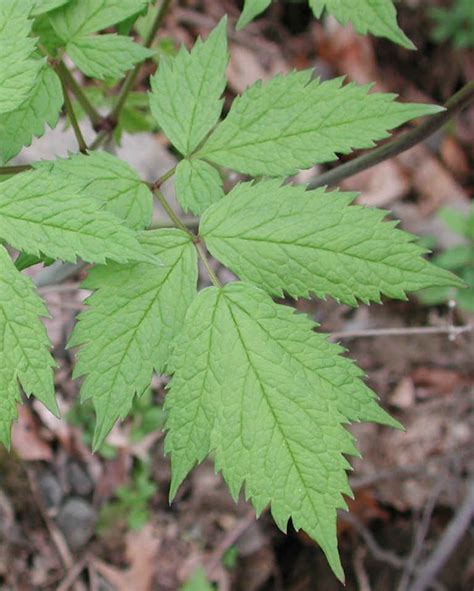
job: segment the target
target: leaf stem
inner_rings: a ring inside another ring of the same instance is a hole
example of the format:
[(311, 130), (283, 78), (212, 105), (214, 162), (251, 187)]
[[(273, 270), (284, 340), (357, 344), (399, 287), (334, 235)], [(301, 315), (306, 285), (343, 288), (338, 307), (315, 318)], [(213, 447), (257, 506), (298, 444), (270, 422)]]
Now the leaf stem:
[(375, 149), (317, 177), (307, 185), (310, 190), (326, 185), (331, 186), (362, 171), (372, 167), (407, 150), (420, 143), (437, 131), (455, 115), (474, 102), (474, 81), (471, 81), (451, 97), (445, 104), (446, 110), (428, 118), (427, 121), (412, 130), (398, 136), (394, 139)]
[(55, 70), (64, 86), (68, 87), (72, 92), (88, 116), (93, 126), (96, 127), (101, 126), (103, 118), (95, 108), (90, 101), (79, 84), (66, 66), (63, 61), (58, 61), (55, 66)]
[(160, 188), (155, 188), (153, 191), (158, 200), (170, 219), (171, 219), (175, 226), (182, 230), (188, 234), (192, 237), (194, 242), (196, 237), (185, 225), (177, 215), (172, 208), (163, 194), (159, 189)]
[(66, 112), (72, 126), (78, 143), (79, 149), (81, 153), (87, 153), (88, 148), (83, 136), (68, 93), (68, 89), (62, 78), (61, 80), (64, 97), (64, 103)]
[(222, 284), (214, 271), (210, 265), (209, 261), (204, 250), (201, 242), (195, 240), (194, 244), (196, 248), (198, 254), (206, 270), (213, 285), (218, 288), (222, 288)]
[(179, 228), (190, 236), (197, 251), (198, 255), (202, 262), (206, 270), (213, 285), (219, 288), (223, 287), (221, 283), (211, 266), (207, 257), (200, 238), (190, 230), (176, 214), (159, 188), (163, 182), (174, 174), (175, 169), (171, 169), (156, 181), (151, 188), (163, 208), (173, 223), (175, 227)]
[(31, 170), (32, 166), (27, 164), (25, 165), (19, 165), (0, 167), (0, 175), (12, 175), (20, 173), (27, 170)]
[(176, 166), (169, 170), (160, 177), (153, 183), (150, 186), (150, 190), (154, 191), (161, 188), (162, 185), (174, 175), (176, 170)]
[[(114, 107), (109, 118), (112, 121), (118, 121), (119, 117), (127, 99), (128, 95), (135, 83), (139, 73), (142, 63), (138, 63), (132, 71), (128, 75), (124, 82)], [(172, 0), (162, 0), (162, 2), (152, 26), (145, 40), (144, 45), (145, 48), (150, 48), (156, 35), (164, 20), (171, 4)]]

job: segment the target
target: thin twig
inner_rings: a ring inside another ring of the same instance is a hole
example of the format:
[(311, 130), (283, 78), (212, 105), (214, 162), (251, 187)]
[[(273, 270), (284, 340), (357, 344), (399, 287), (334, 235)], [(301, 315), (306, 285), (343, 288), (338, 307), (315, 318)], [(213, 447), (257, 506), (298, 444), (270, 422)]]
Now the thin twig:
[(323, 186), (332, 186), (343, 180), (401, 153), (420, 143), (437, 131), (455, 115), (474, 102), (474, 81), (471, 81), (449, 99), (445, 105), (446, 110), (430, 117), (427, 121), (412, 130), (394, 138), (383, 145), (375, 149), (317, 177), (307, 185), (311, 189)]
[(57, 586), (57, 591), (68, 591), (74, 584), (81, 573), (87, 566), (88, 561), (88, 557), (87, 555), (71, 566), (66, 576), (58, 587)]
[(461, 504), (454, 517), (444, 532), (436, 548), (430, 557), (421, 568), (418, 575), (409, 591), (425, 591), (434, 581), (437, 575), (455, 549), (468, 528), (474, 516), (474, 477), (471, 477), (467, 485), (466, 495), (462, 504)]
[(365, 526), (360, 519), (353, 514), (349, 513), (341, 512), (339, 516), (341, 520), (351, 525), (360, 535), (371, 553), (375, 559), (388, 564), (397, 569), (403, 569), (406, 562), (404, 559), (392, 552), (381, 548), (372, 534)]
[(470, 449), (464, 448), (460, 448), (441, 455), (427, 458), (424, 462), (411, 465), (399, 466), (391, 469), (381, 470), (371, 475), (349, 478), (350, 485), (353, 490), (370, 487), (380, 482), (395, 479), (401, 479), (413, 476), (419, 477), (424, 476), (431, 477), (427, 470), (427, 466), (432, 463), (443, 462), (447, 462), (454, 460), (461, 459), (470, 454)]
[(364, 560), (368, 551), (366, 547), (357, 546), (354, 553), (353, 562), (354, 571), (358, 582), (359, 591), (371, 591), (370, 580), (364, 565)]
[(211, 555), (207, 563), (206, 568), (208, 575), (212, 578), (214, 572), (221, 562), (222, 558), (229, 548), (236, 543), (241, 536), (245, 533), (252, 524), (256, 522), (255, 512), (251, 511), (234, 525), (236, 526), (228, 532), (217, 546)]
[(431, 335), (434, 334), (446, 334), (453, 339), (462, 334), (472, 332), (474, 326), (470, 325), (456, 326), (426, 327), (400, 328), (391, 328), (371, 329), (356, 331), (344, 331), (331, 333), (330, 339), (342, 339), (361, 338), (372, 337), (395, 336)]
[(437, 501), (446, 483), (443, 475), (438, 478), (437, 482), (432, 490), (424, 508), (420, 523), (416, 523), (413, 548), (408, 558), (398, 586), (397, 591), (407, 591), (411, 578), (416, 568), (417, 563), (422, 552), (425, 540), (428, 534), (432, 516)]
[(102, 122), (102, 117), (92, 104), (83, 90), (69, 70), (66, 66), (63, 61), (58, 61), (55, 66), (55, 70), (64, 86), (68, 87), (74, 95), (81, 106), (89, 118), (94, 128), (100, 126)]
[[(390, 565), (395, 569), (400, 570), (405, 568), (407, 561), (406, 559), (392, 552), (381, 547), (373, 535), (360, 519), (353, 514), (342, 512), (339, 515), (340, 519), (351, 525), (359, 534), (364, 541), (368, 549), (374, 558), (379, 561)], [(434, 590), (440, 591), (444, 590), (444, 586), (434, 581), (430, 582)], [(419, 572), (418, 568), (415, 572)]]
[[(49, 533), (55, 547), (66, 571), (69, 572), (74, 568), (74, 560), (66, 541), (63, 535), (49, 515), (37, 486), (35, 474), (31, 470), (25, 462), (24, 467), (33, 497)], [(84, 587), (81, 582), (73, 582), (73, 588), (77, 591), (84, 591)]]

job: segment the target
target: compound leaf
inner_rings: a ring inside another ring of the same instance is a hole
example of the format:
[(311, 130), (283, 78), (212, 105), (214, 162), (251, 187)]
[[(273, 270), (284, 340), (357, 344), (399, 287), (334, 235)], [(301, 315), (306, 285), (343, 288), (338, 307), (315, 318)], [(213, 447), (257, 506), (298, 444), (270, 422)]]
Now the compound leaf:
[(0, 114), (14, 110), (27, 99), (35, 83), (38, 73), (44, 63), (33, 56), (36, 44), (35, 39), (29, 36), (31, 31), (32, 22), (28, 17), (31, 0), (1, 0), (0, 5)]
[(103, 211), (101, 202), (81, 194), (68, 179), (61, 175), (56, 176), (47, 168), (18, 174), (0, 184), (0, 237), (17, 249), (35, 255), (42, 253), (53, 258), (73, 262), (79, 257), (88, 262), (102, 263), (109, 259), (121, 262), (154, 260), (140, 245), (134, 232), (122, 224), (120, 219), (110, 213)]
[(274, 303), (269, 296), (254, 286), (234, 282), (221, 289), (209, 288), (200, 293), (189, 309), (182, 333), (176, 339), (169, 367), (174, 374), (165, 404), (168, 412), (166, 446), (172, 460), (171, 497), (190, 469), (212, 452), (218, 469), (222, 471), (233, 495), (237, 497), (242, 486), (259, 514), (270, 503), (277, 524), (284, 530), (290, 517), (296, 528), (302, 528), (320, 544), (337, 576), (342, 579), (343, 574), (337, 551), (336, 524), (336, 509), (346, 506), (341, 494), (351, 495), (345, 471), (350, 467), (342, 454), (358, 454), (352, 438), (342, 425), (352, 420), (373, 420), (398, 426), (386, 413), (377, 407), (374, 395), (359, 381), (359, 372), (350, 361), (340, 356), (341, 349), (313, 331), (315, 325), (306, 316), (295, 313), (294, 309)]
[(106, 204), (106, 210), (124, 220), (129, 227), (136, 229), (143, 229), (151, 224), (153, 205), (153, 197), (147, 185), (143, 183), (133, 168), (119, 158), (105, 152), (92, 152), (88, 155), (78, 154), (66, 160), (57, 160), (53, 162), (40, 163), (39, 168), (45, 168), (54, 174), (54, 178), (69, 182), (78, 192), (90, 198)]
[(311, 292), (322, 298), (329, 295), (349, 305), (357, 305), (357, 298), (363, 301), (380, 301), (381, 294), (404, 300), (406, 291), (413, 291), (430, 286), (463, 286), (459, 279), (422, 258), (424, 250), (414, 242), (414, 237), (396, 228), (396, 222), (383, 222), (386, 211), (351, 204), (356, 194), (351, 193), (327, 193), (322, 189), (307, 191), (301, 186), (281, 186), (281, 181), (269, 180), (258, 183), (243, 183), (236, 186), (225, 198), (205, 212), (202, 219), (200, 232), (212, 254), (243, 279), (253, 282), (272, 294), (281, 296), (284, 291), (295, 297), (308, 297)]
[(402, 46), (409, 49), (415, 49), (414, 45), (399, 27), (397, 23), (396, 10), (392, 0), (309, 0), (310, 5), (316, 17), (319, 18), (325, 9), (337, 19), (341, 23), (345, 25), (350, 21), (358, 33), (365, 34), (369, 32), (377, 36), (385, 37)]
[(188, 235), (178, 230), (170, 229), (140, 233), (140, 241), (143, 248), (160, 259), (162, 266), (144, 263), (124, 265), (110, 264), (92, 269), (83, 287), (97, 291), (88, 299), (89, 309), (81, 315), (70, 342), (70, 346), (82, 345), (74, 373), (75, 377), (86, 375), (81, 392), (83, 400), (92, 399), (97, 415), (97, 423), (94, 438), (94, 448), (99, 447), (117, 419), (126, 417), (130, 409), (135, 395), (141, 395), (150, 384), (153, 370), (162, 373), (166, 368), (171, 340), (181, 330), (187, 308), (195, 296), (197, 283), (197, 263), (195, 249)]
[(161, 56), (158, 70), (151, 80), (150, 104), (152, 113), (167, 136), (178, 150), (186, 157), (194, 150), (218, 121), (221, 113), (223, 102), (221, 97), (226, 85), (225, 73), (228, 61), (226, 28), (228, 19), (223, 18), (220, 23), (211, 33), (206, 41), (198, 40), (190, 52), (183, 46), (175, 57)]
[(52, 25), (59, 37), (66, 43), (75, 37), (77, 37), (98, 31), (118, 23), (139, 12), (146, 7), (150, 0), (70, 0), (67, 4), (50, 13), (49, 17)]
[(7, 113), (0, 114), (0, 136), (2, 140), (0, 144), (0, 164), (4, 164), (19, 153), (23, 147), (31, 144), (33, 137), (42, 137), (47, 123), (52, 129), (57, 123), (63, 103), (63, 96), (61, 84), (55, 72), (49, 67), (44, 65), (38, 75), (36, 84), (31, 93), (21, 105), (14, 110)]
[(201, 214), (204, 211), (211, 205), (224, 197), (223, 181), (219, 172), (215, 167), (204, 161), (196, 159), (182, 159), (178, 165), (176, 171), (176, 192), (177, 198), (182, 207), (185, 212), (190, 211), (197, 215)]
[(257, 16), (265, 10), (271, 5), (271, 0), (245, 0), (244, 8), (236, 26), (236, 30), (241, 30), (246, 26)]
[(388, 137), (387, 131), (400, 125), (413, 118), (438, 112), (443, 109), (434, 105), (420, 104), (404, 104), (396, 102), (394, 94), (374, 93), (368, 94), (370, 85), (359, 86), (352, 83), (342, 86), (342, 79), (335, 79), (322, 83), (318, 80), (312, 80), (313, 71), (306, 70), (283, 75), (279, 75), (266, 83), (257, 82), (241, 96), (235, 100), (228, 115), (212, 134), (197, 155), (245, 174), (276, 176), (291, 175), (314, 164), (335, 160), (337, 153), (348, 154), (354, 149), (373, 147), (375, 141)]
[(66, 49), (70, 57), (81, 71), (86, 75), (101, 80), (110, 79), (120, 79), (137, 63), (143, 61), (154, 54), (154, 52), (135, 43), (131, 38), (114, 34), (104, 34), (106, 35), (86, 36), (76, 37), (66, 45)]
[(9, 448), (11, 423), (17, 418), (16, 406), (20, 398), (19, 383), (28, 397), (32, 394), (47, 406), (52, 413), (58, 414), (57, 404), (55, 399), (52, 368), (55, 364), (48, 350), (50, 345), (44, 326), (39, 317), (48, 315), (46, 308), (34, 290), (31, 279), (23, 275), (17, 270), (4, 247), (0, 245), (0, 441)]

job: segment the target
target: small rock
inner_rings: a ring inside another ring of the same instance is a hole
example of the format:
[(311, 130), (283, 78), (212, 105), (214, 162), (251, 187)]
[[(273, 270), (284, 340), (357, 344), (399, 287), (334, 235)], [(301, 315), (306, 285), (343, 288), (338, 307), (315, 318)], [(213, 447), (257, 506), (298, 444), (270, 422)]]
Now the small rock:
[(94, 485), (91, 479), (84, 469), (76, 462), (71, 462), (67, 467), (67, 475), (69, 483), (74, 494), (81, 496), (88, 496), (93, 492)]
[(85, 546), (94, 533), (97, 516), (96, 512), (90, 504), (81, 498), (70, 498), (61, 508), (57, 517), (57, 524), (64, 535), (68, 544), (72, 550), (78, 550)]
[(54, 475), (48, 472), (46, 472), (39, 477), (38, 486), (41, 496), (47, 508), (50, 509), (57, 508), (63, 500), (63, 491), (58, 481)]

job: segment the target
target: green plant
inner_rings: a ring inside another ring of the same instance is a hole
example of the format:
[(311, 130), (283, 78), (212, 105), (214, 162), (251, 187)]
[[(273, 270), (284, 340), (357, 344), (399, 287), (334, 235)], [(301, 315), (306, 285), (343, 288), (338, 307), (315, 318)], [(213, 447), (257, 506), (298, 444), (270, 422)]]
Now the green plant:
[(115, 529), (118, 525), (123, 524), (134, 530), (142, 528), (149, 520), (149, 502), (155, 494), (157, 490), (157, 485), (152, 481), (149, 463), (139, 460), (133, 470), (131, 482), (127, 485), (119, 487), (115, 492), (116, 499), (106, 504), (101, 509), (97, 529), (99, 534), (108, 530), (111, 528)]
[[(164, 412), (162, 408), (154, 403), (151, 390), (149, 388), (143, 395), (133, 400), (132, 407), (130, 413), (130, 429), (128, 434), (131, 444), (142, 441), (149, 434), (162, 428), (164, 423)], [(91, 446), (94, 438), (94, 409), (91, 401), (77, 401), (65, 417), (70, 424), (80, 428), (83, 440), (86, 445)], [(110, 459), (116, 457), (118, 449), (106, 441), (104, 441), (97, 450), (103, 458)]]
[[(99, 450), (114, 423), (128, 415), (135, 399), (148, 390), (153, 372), (172, 376), (166, 399), (166, 450), (172, 461), (171, 499), (191, 468), (211, 454), (235, 498), (243, 488), (259, 514), (269, 504), (277, 524), (284, 530), (290, 517), (296, 529), (304, 528), (321, 546), (338, 578), (344, 579), (336, 539), (336, 510), (346, 506), (343, 495), (351, 495), (346, 473), (350, 465), (344, 456), (358, 453), (345, 424), (356, 421), (373, 421), (396, 427), (401, 426), (377, 405), (375, 394), (364, 384), (362, 371), (342, 355), (342, 348), (329, 342), (310, 318), (274, 301), (271, 296), (330, 297), (352, 306), (386, 297), (405, 298), (406, 292), (433, 286), (463, 286), (462, 280), (423, 259), (424, 251), (382, 211), (351, 204), (356, 194), (287, 185), (283, 179), (317, 163), (327, 162), (389, 136), (389, 131), (412, 119), (441, 112), (439, 106), (397, 103), (394, 95), (372, 93), (369, 86), (344, 85), (342, 79), (320, 82), (310, 70), (280, 75), (266, 83), (257, 82), (234, 101), (227, 116), (221, 122), (228, 56), (225, 19), (189, 52), (184, 47), (173, 57), (162, 53), (157, 73), (151, 79), (150, 107), (153, 117), (182, 157), (178, 165), (150, 185), (142, 181), (131, 167), (109, 153), (96, 150), (112, 138), (121, 122), (138, 75), (140, 61), (152, 55), (153, 40), (172, 1), (165, 0), (142, 22), (143, 47), (125, 36), (150, 3), (146, 0), (2, 0), (0, 7), (0, 127), (3, 131), (1, 158), (5, 164), (48, 125), (56, 125), (63, 104), (81, 152), (66, 159), (0, 169), (9, 178), (0, 184), (0, 239), (18, 252), (23, 264), (15, 266), (7, 249), (0, 245), (0, 376), (1, 390), (0, 439), (8, 446), (21, 390), (34, 395), (56, 414), (50, 346), (41, 318), (48, 314), (30, 279), (17, 268), (24, 268), (25, 254), (37, 260), (91, 263), (84, 286), (93, 292), (73, 332), (69, 346), (79, 347), (74, 377), (83, 377), (81, 400), (92, 400), (97, 419), (92, 445)], [(406, 46), (410, 45), (394, 23), (394, 6), (387, 0), (379, 20), (372, 19), (367, 0), (358, 0), (359, 13), (334, 2), (312, 3), (318, 14), (324, 6), (342, 19), (353, 18), (358, 29), (384, 34)], [(65, 52), (86, 75), (124, 77), (108, 116), (102, 116), (64, 64)], [(181, 208), (201, 217), (198, 235), (191, 231), (169, 205), (159, 187), (173, 175)], [(93, 144), (86, 145), (69, 93), (73, 95), (98, 132)], [(220, 166), (259, 179), (239, 184), (225, 196)], [(222, 286), (208, 259), (205, 248), (242, 280)], [(176, 227), (150, 230), (153, 194)], [(447, 114), (435, 115), (433, 129), (472, 98), (474, 92), (470, 85), (454, 98)], [(197, 293), (197, 259), (201, 259), (213, 286)], [(129, 507), (144, 500), (141, 492), (124, 496)], [(95, 34), (117, 24), (117, 33)], [(390, 30), (378, 28), (384, 14)]]
[[(413, 44), (398, 26), (395, 7), (392, 0), (307, 0), (315, 16), (319, 19), (325, 11), (335, 17), (343, 26), (350, 22), (358, 33), (362, 34), (371, 33), (377, 36), (384, 37), (409, 49), (416, 49)], [(245, 0), (243, 12), (237, 24), (238, 29), (242, 28), (271, 5), (272, 0)]]
[(467, 288), (459, 289), (452, 287), (433, 287), (420, 291), (418, 296), (425, 304), (432, 305), (445, 303), (450, 299), (454, 299), (459, 307), (468, 312), (474, 312), (474, 206), (471, 206), (470, 213), (466, 215), (452, 208), (443, 208), (439, 214), (440, 219), (454, 232), (464, 239), (464, 243), (445, 250), (433, 257), (432, 262), (443, 268), (454, 272), (463, 279)]
[(429, 13), (433, 20), (435, 25), (432, 33), (432, 38), (437, 42), (444, 42), (448, 41), (452, 42), (455, 47), (462, 48), (474, 47), (474, 7), (471, 0), (453, 0), (452, 6), (448, 9), (433, 7), (429, 9)]
[(204, 570), (200, 567), (191, 577), (180, 589), (180, 591), (213, 591), (214, 587), (209, 583)]

